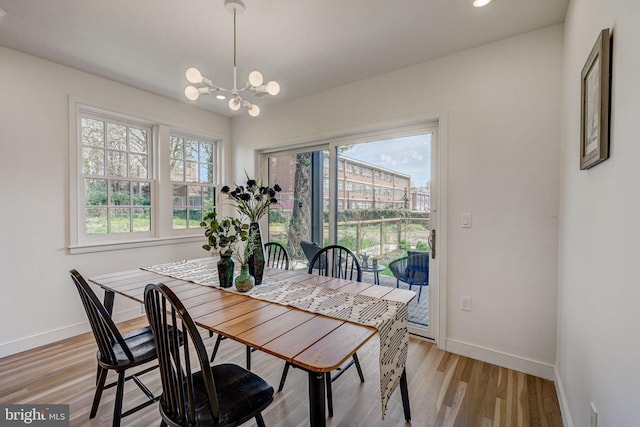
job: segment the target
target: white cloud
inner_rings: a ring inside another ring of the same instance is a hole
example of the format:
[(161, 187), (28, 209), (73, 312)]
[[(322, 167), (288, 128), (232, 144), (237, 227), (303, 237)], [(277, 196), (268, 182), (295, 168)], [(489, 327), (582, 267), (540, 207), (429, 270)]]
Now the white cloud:
[(380, 158), (382, 161), (390, 163), (393, 166), (397, 166), (398, 164), (398, 162), (390, 155), (382, 153), (381, 155), (380, 153)]

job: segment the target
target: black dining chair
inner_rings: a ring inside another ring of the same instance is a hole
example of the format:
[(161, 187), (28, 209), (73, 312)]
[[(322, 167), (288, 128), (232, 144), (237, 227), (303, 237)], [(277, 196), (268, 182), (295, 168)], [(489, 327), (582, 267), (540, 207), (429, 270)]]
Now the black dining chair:
[[(265, 254), (265, 265), (274, 268), (288, 270), (289, 268), (289, 256), (284, 246), (276, 242), (269, 242), (264, 244)], [(213, 362), (218, 352), (221, 341), (227, 338), (219, 334), (217, 337), (212, 353), (210, 361)], [(251, 371), (251, 353), (256, 350), (246, 345), (246, 368)]]
[(264, 244), (265, 254), (265, 265), (269, 267), (280, 269), (289, 270), (289, 255), (285, 247), (279, 243), (275, 242), (268, 242)]
[(388, 267), (397, 280), (396, 287), (399, 287), (399, 281), (407, 283), (410, 291), (414, 285), (420, 287), (418, 298), (419, 303), (423, 287), (429, 286), (429, 264), (430, 252), (416, 252), (408, 251), (408, 255), (390, 262)]
[(362, 279), (362, 271), (356, 256), (352, 251), (345, 247), (340, 245), (329, 245), (317, 252), (310, 262), (308, 268), (308, 273), (313, 274), (315, 269), (315, 274), (325, 276), (350, 280), (354, 280), (360, 282)]
[[(267, 382), (255, 374), (235, 364), (212, 365), (208, 360), (207, 353), (200, 335), (193, 320), (182, 303), (169, 287), (161, 283), (146, 285), (144, 296), (146, 312), (156, 342), (163, 392), (160, 401), (160, 412), (162, 419), (161, 426), (211, 426), (216, 427), (237, 426), (255, 417), (258, 426), (265, 426), (261, 413), (273, 400), (274, 390)], [(182, 331), (184, 338), (184, 344), (181, 348), (171, 331), (172, 327)]]
[[(154, 361), (157, 357), (153, 335), (149, 326), (132, 331), (125, 334), (121, 334), (111, 318), (111, 314), (99, 300), (84, 278), (75, 269), (70, 271), (71, 277), (78, 291), (89, 321), (94, 337), (98, 346), (97, 359), (98, 366), (97, 370), (96, 389), (90, 414), (90, 419), (95, 418), (103, 391), (116, 385), (116, 395), (114, 403), (113, 426), (119, 426), (122, 418), (154, 403), (159, 399), (140, 381), (139, 376), (158, 368), (157, 364), (139, 371), (129, 376), (125, 376), (126, 370)], [(131, 378), (149, 399), (122, 413), (124, 387), (124, 383)], [(108, 370), (114, 370), (118, 375), (117, 381), (109, 384), (105, 385)]]
[[(362, 271), (355, 254), (347, 248), (339, 245), (330, 245), (321, 249), (314, 255), (309, 264), (308, 269), (308, 273), (337, 278), (352, 280), (359, 282), (362, 280)], [(333, 416), (332, 383), (337, 380), (350, 366), (355, 365), (361, 382), (365, 382), (364, 376), (358, 358), (357, 353), (354, 353), (351, 361), (342, 367), (338, 368), (338, 373), (332, 376), (330, 372), (325, 372), (325, 385), (327, 396), (327, 406), (329, 416)], [(285, 383), (289, 368), (294, 365), (289, 362), (285, 362), (285, 366), (281, 378), (278, 391), (282, 391)]]

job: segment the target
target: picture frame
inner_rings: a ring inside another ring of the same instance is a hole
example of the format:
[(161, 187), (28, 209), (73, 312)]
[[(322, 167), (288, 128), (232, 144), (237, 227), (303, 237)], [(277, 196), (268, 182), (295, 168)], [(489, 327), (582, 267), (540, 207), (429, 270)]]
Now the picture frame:
[(610, 84), (611, 80), (610, 57), (610, 31), (608, 28), (601, 31), (581, 72), (581, 127), (580, 150), (580, 170), (588, 169), (600, 163), (609, 157), (609, 130), (610, 108)]

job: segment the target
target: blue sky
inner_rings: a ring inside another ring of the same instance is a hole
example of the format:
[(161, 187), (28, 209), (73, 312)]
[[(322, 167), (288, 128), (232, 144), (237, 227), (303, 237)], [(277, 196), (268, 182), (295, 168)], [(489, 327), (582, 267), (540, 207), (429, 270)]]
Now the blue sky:
[(353, 145), (352, 148), (342, 153), (345, 156), (392, 170), (411, 175), (412, 185), (417, 186), (424, 186), (430, 178), (431, 152), (431, 135), (428, 134)]

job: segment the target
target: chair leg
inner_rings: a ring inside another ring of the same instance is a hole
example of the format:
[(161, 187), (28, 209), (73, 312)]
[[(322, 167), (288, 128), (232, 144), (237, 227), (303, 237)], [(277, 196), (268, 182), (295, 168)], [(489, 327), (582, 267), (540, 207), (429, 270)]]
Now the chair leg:
[(333, 417), (333, 409), (332, 388), (332, 383), (331, 376), (330, 372), (326, 372), (325, 375), (325, 384), (327, 399), (327, 405), (328, 415), (329, 417)]
[(100, 376), (97, 381), (96, 390), (90, 414), (90, 419), (94, 418), (96, 414), (104, 387), (108, 371), (109, 370), (99, 367)]
[(116, 395), (114, 403), (114, 413), (112, 427), (119, 427), (120, 425), (122, 409), (123, 401), (123, 397), (125, 377), (125, 370), (118, 373), (118, 378), (116, 391)]
[(257, 414), (255, 418), (258, 427), (266, 427), (266, 425), (261, 414)]
[(278, 392), (281, 392), (283, 389), (288, 371), (290, 367), (290, 363), (289, 362), (285, 362), (285, 366), (282, 374), (278, 390)]
[(250, 346), (246, 346), (246, 369), (250, 371), (251, 369), (251, 354), (252, 350)]
[(359, 361), (358, 357), (356, 353), (353, 354), (353, 359), (359, 376), (361, 381), (361, 382), (365, 382), (364, 376)]
[(96, 379), (96, 385), (98, 384), (100, 379), (103, 368), (102, 368), (99, 364), (97, 368)]
[(218, 335), (214, 347), (210, 361), (210, 362), (214, 362), (215, 357), (219, 348), (219, 346), (223, 338), (223, 336), (222, 335)]

